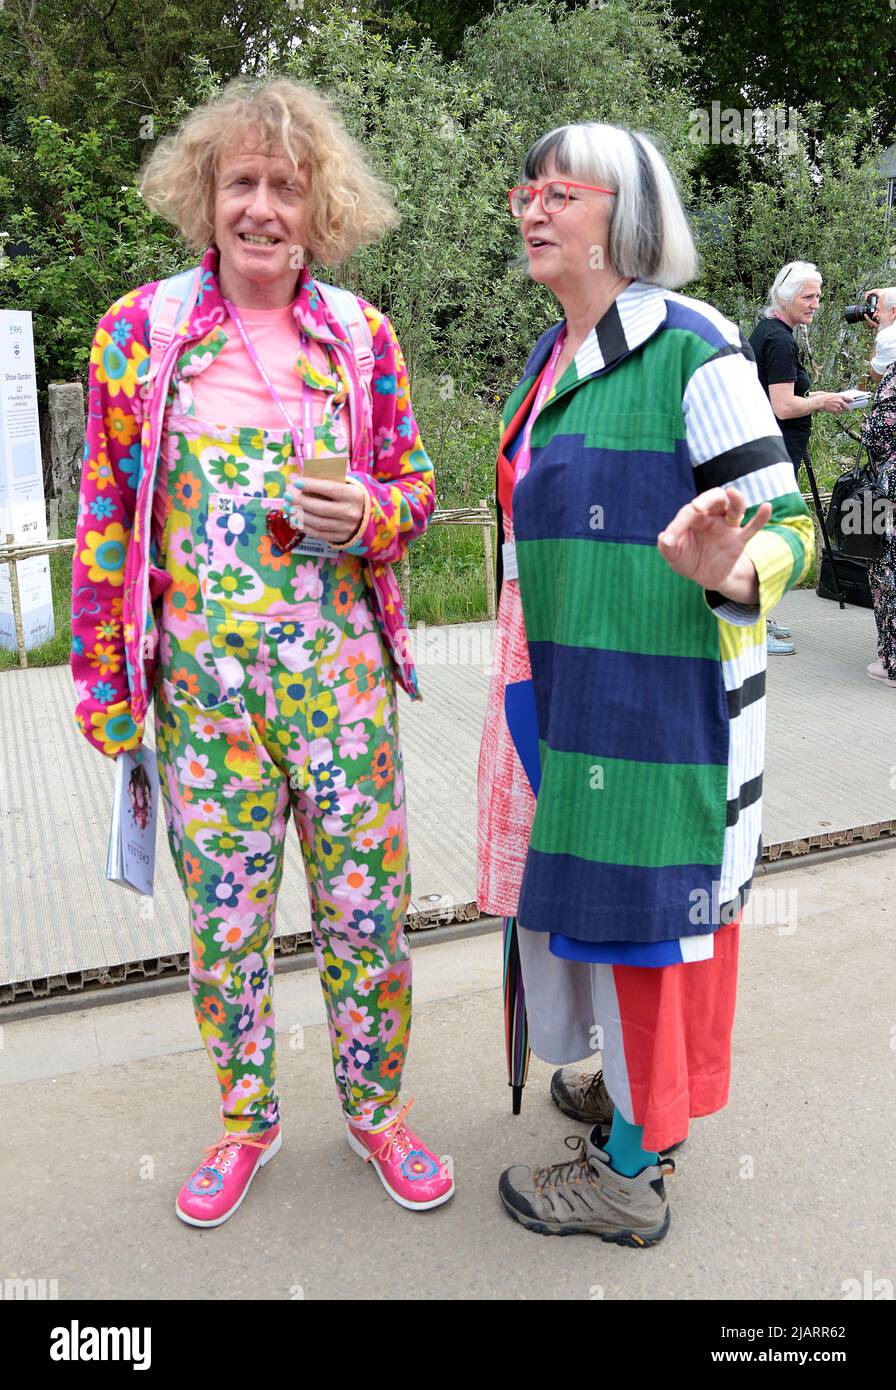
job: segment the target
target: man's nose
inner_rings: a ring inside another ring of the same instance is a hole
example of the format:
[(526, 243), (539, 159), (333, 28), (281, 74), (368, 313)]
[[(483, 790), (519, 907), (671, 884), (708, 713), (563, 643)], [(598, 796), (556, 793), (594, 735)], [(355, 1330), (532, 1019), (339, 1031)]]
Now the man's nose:
[(268, 219), (272, 212), (272, 205), (268, 183), (266, 179), (259, 179), (248, 207), (249, 214), (255, 221), (263, 221)]

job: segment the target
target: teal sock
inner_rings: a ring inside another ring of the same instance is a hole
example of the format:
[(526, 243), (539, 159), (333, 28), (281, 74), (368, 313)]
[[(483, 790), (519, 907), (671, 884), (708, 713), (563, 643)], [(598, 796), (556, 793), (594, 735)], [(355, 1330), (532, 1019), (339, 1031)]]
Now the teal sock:
[(603, 1149), (608, 1154), (612, 1168), (619, 1174), (633, 1178), (645, 1167), (655, 1165), (660, 1161), (658, 1153), (647, 1151), (642, 1148), (643, 1127), (628, 1123), (617, 1108), (614, 1109), (611, 1131)]

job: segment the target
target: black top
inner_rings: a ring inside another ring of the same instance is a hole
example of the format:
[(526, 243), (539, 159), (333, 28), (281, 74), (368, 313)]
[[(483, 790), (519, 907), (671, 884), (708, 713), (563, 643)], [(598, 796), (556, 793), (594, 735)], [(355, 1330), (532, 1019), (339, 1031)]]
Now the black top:
[[(750, 338), (750, 344), (756, 359), (760, 383), (768, 396), (770, 384), (794, 382), (794, 395), (808, 396), (810, 379), (801, 359), (797, 343), (789, 326), (777, 318), (762, 318)], [(789, 455), (797, 468), (808, 446), (812, 420), (811, 414), (799, 418), (778, 421)]]

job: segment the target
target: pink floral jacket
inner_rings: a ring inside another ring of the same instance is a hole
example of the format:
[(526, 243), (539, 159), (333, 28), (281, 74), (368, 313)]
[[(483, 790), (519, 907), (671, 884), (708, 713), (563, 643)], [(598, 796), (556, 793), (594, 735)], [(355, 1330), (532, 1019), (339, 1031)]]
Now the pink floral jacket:
[[(108, 757), (140, 745), (153, 687), (158, 643), (153, 603), (166, 581), (156, 564), (152, 522), (155, 459), (167, 409), (178, 383), (177, 366), (166, 400), (154, 399), (145, 382), (149, 366), (149, 307), (156, 285), (152, 282), (119, 298), (100, 320), (91, 350), (87, 426), (72, 579), (72, 669), (77, 697), (76, 720), (89, 741)], [(365, 487), (365, 513), (358, 531), (344, 549), (365, 558), (373, 606), (395, 665), (397, 680), (413, 699), (420, 696), (400, 592), (391, 567), (426, 528), (435, 504), (432, 464), (424, 450), (411, 407), (403, 354), (388, 317), (361, 300), (373, 336), (372, 433), (365, 427), (360, 380), (346, 329), (330, 312), (307, 269), (302, 268), (292, 311), (304, 333), (327, 345), (354, 385), (350, 395), (352, 431), (351, 476)], [(229, 325), (217, 278), (218, 249), (211, 247), (203, 259), (199, 297), (185, 324), (179, 330), (178, 358), (189, 350), (191, 374), (203, 367), (202, 346), (219, 344)]]

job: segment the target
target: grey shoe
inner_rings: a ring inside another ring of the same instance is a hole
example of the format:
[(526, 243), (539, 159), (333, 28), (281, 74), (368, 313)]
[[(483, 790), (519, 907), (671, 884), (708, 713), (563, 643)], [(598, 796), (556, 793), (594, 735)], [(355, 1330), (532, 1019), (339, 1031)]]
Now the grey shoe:
[(592, 1073), (583, 1072), (576, 1066), (565, 1066), (554, 1072), (551, 1081), (550, 1093), (553, 1101), (564, 1114), (580, 1122), (605, 1126), (612, 1124), (614, 1106), (603, 1080), (602, 1070)]
[(498, 1192), (508, 1213), (528, 1229), (544, 1234), (590, 1233), (599, 1236), (604, 1241), (637, 1248), (653, 1245), (665, 1236), (670, 1226), (670, 1210), (663, 1180), (664, 1173), (674, 1172), (674, 1161), (666, 1159), (631, 1178), (615, 1173), (605, 1152), (585, 1136), (568, 1136), (566, 1146), (577, 1151), (575, 1158), (536, 1170), (518, 1164), (502, 1172)]

